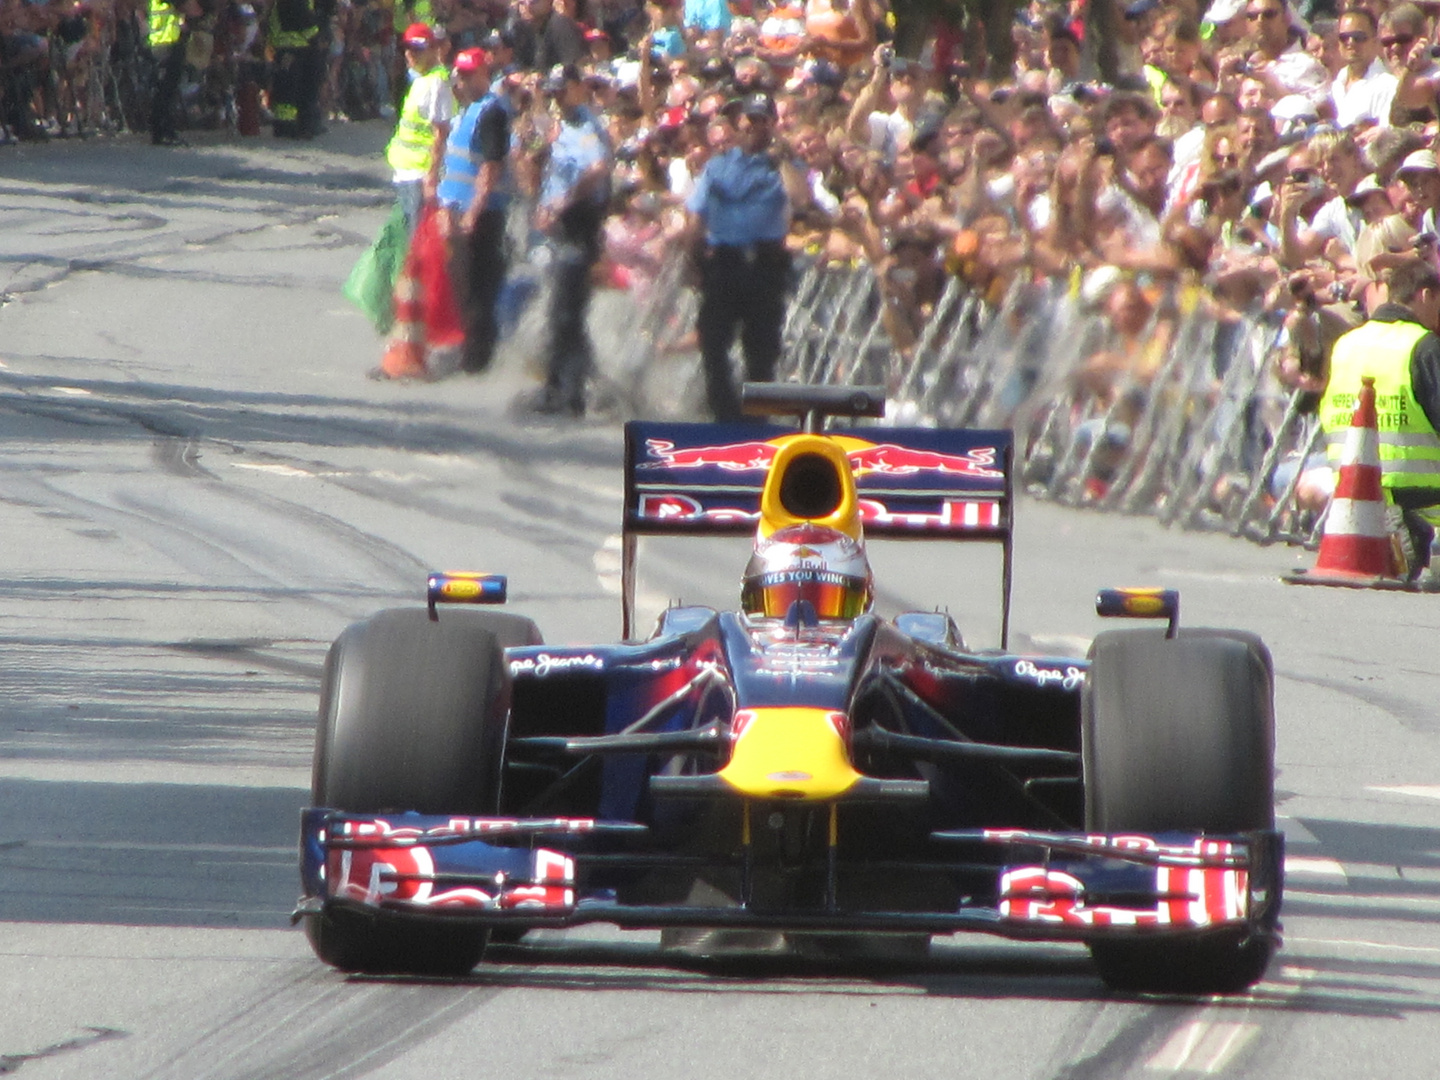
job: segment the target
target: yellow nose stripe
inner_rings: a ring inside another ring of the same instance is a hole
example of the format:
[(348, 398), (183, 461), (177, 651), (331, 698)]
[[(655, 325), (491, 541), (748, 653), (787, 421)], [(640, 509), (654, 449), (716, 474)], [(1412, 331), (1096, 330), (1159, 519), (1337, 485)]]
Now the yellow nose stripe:
[(862, 777), (852, 766), (841, 733), (845, 720), (845, 715), (818, 708), (775, 707), (741, 710), (734, 720), (739, 731), (729, 763), (718, 774), (740, 794), (757, 799), (787, 799), (822, 801), (840, 797)]

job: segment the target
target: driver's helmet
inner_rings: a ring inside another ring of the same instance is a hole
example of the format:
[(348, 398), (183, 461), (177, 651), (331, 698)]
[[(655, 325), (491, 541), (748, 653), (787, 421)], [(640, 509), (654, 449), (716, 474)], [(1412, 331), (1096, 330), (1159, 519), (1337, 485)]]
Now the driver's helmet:
[(797, 599), (810, 602), (818, 617), (828, 619), (852, 618), (869, 610), (873, 596), (872, 576), (862, 543), (837, 530), (808, 523), (782, 528), (767, 538), (759, 539), (742, 581), (742, 608), (747, 614), (783, 618)]

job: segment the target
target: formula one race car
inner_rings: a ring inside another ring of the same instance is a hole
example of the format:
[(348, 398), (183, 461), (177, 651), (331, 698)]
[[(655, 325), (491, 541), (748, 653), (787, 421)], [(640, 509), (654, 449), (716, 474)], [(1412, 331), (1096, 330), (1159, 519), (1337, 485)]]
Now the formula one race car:
[[(1261, 978), (1278, 939), (1283, 843), (1273, 824), (1273, 674), (1266, 646), (1246, 632), (1177, 629), (1178, 597), (1162, 590), (1103, 590), (1099, 614), (1163, 618), (1167, 625), (1101, 632), (1084, 661), (1007, 652), (1012, 498), (1010, 433), (851, 426), (826, 432), (826, 418), (880, 416), (881, 389), (764, 384), (744, 388), (749, 411), (803, 417), (802, 427), (631, 422), (626, 429), (622, 644), (547, 648), (533, 622), (519, 615), (439, 605), (504, 602), (505, 580), (492, 574), (432, 574), (428, 608), (385, 610), (343, 631), (325, 662), (310, 808), (302, 820), (302, 918), (318, 957), (346, 972), (460, 974), (474, 967), (490, 939), (595, 922), (660, 930), (662, 944), (763, 936), (806, 955), (870, 956), (872, 945), (917, 953), (933, 935), (972, 930), (1010, 937), (1087, 942), (1104, 982), (1127, 991), (1236, 993)], [(946, 613), (874, 614), (865, 537), (995, 541), (1003, 546), (1002, 649), (971, 651)], [(755, 538), (738, 611), (672, 606), (647, 638), (631, 639), (638, 535), (746, 534)]]

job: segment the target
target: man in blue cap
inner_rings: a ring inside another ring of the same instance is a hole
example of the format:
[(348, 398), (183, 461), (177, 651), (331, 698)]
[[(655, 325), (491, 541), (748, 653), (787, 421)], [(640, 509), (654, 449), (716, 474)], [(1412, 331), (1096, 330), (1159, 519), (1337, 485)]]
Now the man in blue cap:
[(791, 191), (800, 180), (783, 175), (788, 168), (772, 150), (776, 112), (769, 94), (754, 93), (740, 101), (738, 145), (709, 160), (686, 203), (691, 215), (691, 243), (701, 251), (699, 268), (701, 303), (697, 322), (709, 407), (717, 420), (737, 420), (741, 415), (739, 396), (730, 361), (730, 348), (739, 330), (748, 381), (772, 381), (779, 356), (791, 260), (784, 241), (790, 224)]

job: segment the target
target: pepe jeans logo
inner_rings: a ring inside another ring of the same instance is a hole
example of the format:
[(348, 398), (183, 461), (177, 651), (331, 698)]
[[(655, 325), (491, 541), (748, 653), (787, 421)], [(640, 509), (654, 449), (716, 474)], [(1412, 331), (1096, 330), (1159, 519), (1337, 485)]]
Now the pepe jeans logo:
[(509, 661), (512, 676), (526, 674), (542, 678), (552, 674), (578, 669), (602, 670), (604, 666), (603, 658), (590, 653), (572, 656), (553, 656), (547, 653), (540, 653), (533, 657), (527, 657)]
[(1084, 676), (1083, 670), (1071, 664), (1062, 669), (1058, 668), (1040, 667), (1028, 660), (1019, 660), (1015, 663), (1013, 671), (1016, 676), (1032, 680), (1042, 687), (1057, 684), (1066, 690), (1073, 690), (1083, 682)]

